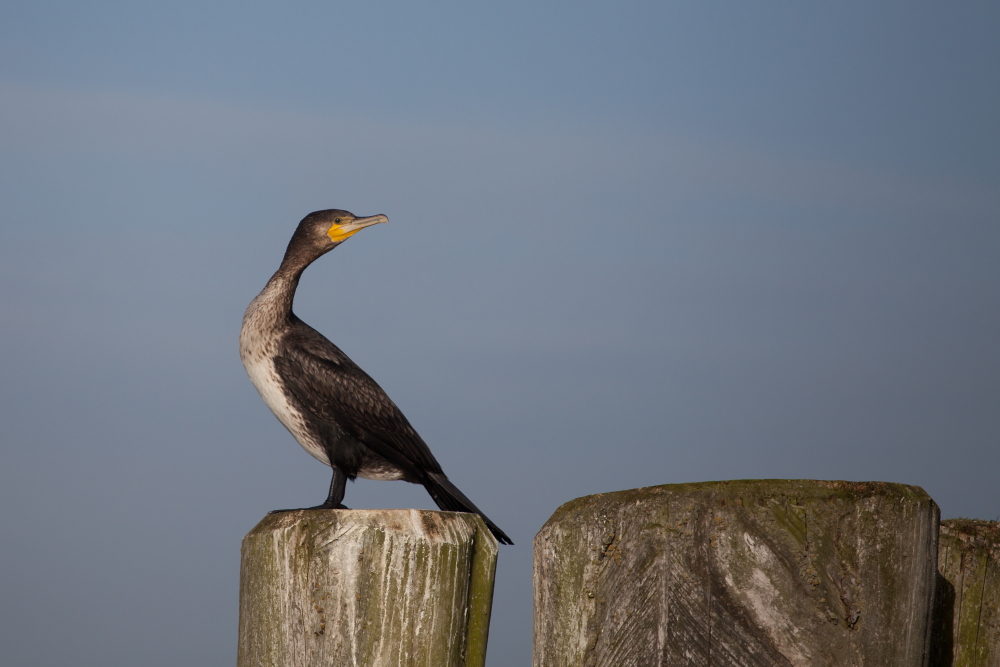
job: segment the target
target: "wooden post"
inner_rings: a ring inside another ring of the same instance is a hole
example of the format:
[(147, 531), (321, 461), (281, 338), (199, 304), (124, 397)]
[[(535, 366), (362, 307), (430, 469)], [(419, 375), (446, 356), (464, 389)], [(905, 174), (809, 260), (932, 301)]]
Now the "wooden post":
[(315, 667), (326, 666), (403, 667), (480, 667), (484, 666), (498, 545), (479, 517), (471, 514), (415, 510), (312, 510), (266, 516), (242, 541), (238, 667)]
[(937, 559), (938, 508), (921, 488), (896, 484), (778, 480), (753, 480), (660, 486), (584, 497), (561, 506), (535, 537), (534, 667), (594, 666), (639, 667), (658, 665), (701, 667), (919, 667), (926, 666)]
[(952, 519), (942, 521), (938, 555), (939, 576), (937, 590), (937, 606), (932, 648), (932, 667), (994, 667), (1000, 664), (1000, 523), (967, 519)]

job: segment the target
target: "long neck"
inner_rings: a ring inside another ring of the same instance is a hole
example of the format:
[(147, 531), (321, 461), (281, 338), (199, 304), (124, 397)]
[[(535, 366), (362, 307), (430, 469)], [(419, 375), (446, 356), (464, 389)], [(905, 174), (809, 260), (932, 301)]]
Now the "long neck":
[(262, 324), (280, 325), (288, 322), (292, 315), (292, 307), (295, 294), (302, 272), (316, 259), (303, 253), (294, 252), (290, 251), (286, 253), (280, 266), (248, 308), (247, 315), (253, 312), (256, 318)]

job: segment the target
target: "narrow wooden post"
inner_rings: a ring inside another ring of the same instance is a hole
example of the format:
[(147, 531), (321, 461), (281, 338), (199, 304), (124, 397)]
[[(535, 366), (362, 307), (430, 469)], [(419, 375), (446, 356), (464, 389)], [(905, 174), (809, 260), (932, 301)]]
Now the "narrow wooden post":
[(683, 665), (694, 667), (923, 667), (927, 661), (937, 556), (938, 508), (921, 488), (896, 484), (779, 480), (753, 480), (662, 486), (584, 497), (561, 506), (535, 537), (534, 667)]
[(477, 515), (417, 510), (330, 510), (289, 512), (265, 517), (242, 541), (238, 667), (403, 667), (480, 667), (484, 666), (498, 544)]
[(932, 648), (932, 667), (993, 667), (1000, 664), (1000, 522), (965, 519), (952, 519), (941, 522), (938, 563), (940, 576), (937, 589), (937, 606)]

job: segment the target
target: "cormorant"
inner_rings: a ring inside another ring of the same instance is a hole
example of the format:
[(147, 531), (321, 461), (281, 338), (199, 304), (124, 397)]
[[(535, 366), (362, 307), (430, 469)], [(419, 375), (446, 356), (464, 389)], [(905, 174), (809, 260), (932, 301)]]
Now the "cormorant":
[(509, 537), (479, 510), (445, 475), (429, 448), (381, 387), (329, 340), (299, 319), (292, 311), (293, 299), (301, 274), (314, 261), (364, 227), (389, 221), (385, 215), (358, 218), (348, 211), (335, 209), (312, 212), (300, 222), (290, 241), (280, 266), (245, 312), (240, 337), (240, 356), (248, 375), (269, 408), (308, 453), (334, 470), (326, 502), (308, 509), (348, 509), (342, 504), (347, 479), (403, 480), (423, 485), (441, 510), (478, 513), (500, 543), (513, 544)]

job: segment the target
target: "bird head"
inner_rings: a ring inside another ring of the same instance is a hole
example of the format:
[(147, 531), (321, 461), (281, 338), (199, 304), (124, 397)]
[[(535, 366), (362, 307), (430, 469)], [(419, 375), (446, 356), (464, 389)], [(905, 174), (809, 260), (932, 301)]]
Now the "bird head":
[(361, 229), (376, 224), (389, 221), (385, 215), (378, 215), (367, 217), (358, 217), (348, 211), (337, 209), (331, 209), (310, 213), (299, 224), (289, 244), (287, 254), (310, 256), (310, 261), (334, 248)]

